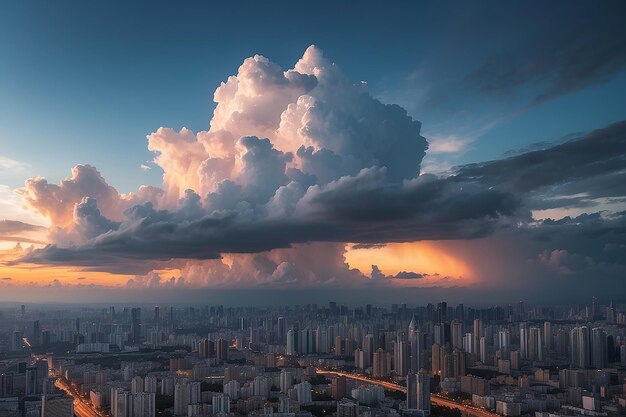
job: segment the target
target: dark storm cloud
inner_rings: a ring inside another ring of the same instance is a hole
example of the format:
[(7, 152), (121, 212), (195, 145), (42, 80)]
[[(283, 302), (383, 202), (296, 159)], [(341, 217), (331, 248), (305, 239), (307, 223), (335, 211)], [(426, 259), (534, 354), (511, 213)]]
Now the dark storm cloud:
[(394, 276), (395, 279), (409, 279), (407, 280), (416, 279), (420, 279), (424, 277), (424, 274), (417, 273), (408, 271), (401, 271)]
[[(215, 259), (226, 253), (256, 253), (308, 242), (358, 242), (365, 245), (424, 240), (471, 239), (487, 236), (495, 230), (520, 220), (530, 220), (527, 209), (585, 205), (580, 196), (545, 199), (544, 192), (559, 196), (559, 189), (589, 192), (587, 198), (626, 195), (625, 184), (619, 181), (626, 168), (626, 122), (620, 122), (575, 140), (502, 160), (460, 167), (455, 175), (445, 179), (426, 174), (400, 184), (388, 181), (386, 168), (373, 167), (328, 183), (305, 187), (295, 182), (282, 186), (267, 204), (260, 204), (257, 197), (246, 202), (242, 189), (226, 187), (209, 196), (208, 202), (220, 201), (213, 211), (203, 205), (199, 196), (189, 191), (176, 210), (157, 210), (149, 203), (137, 205), (125, 212), (125, 220), (120, 223), (109, 222), (97, 210), (94, 200), (85, 201), (78, 212), (80, 230), (95, 231), (84, 244), (62, 247), (54, 245), (28, 253), (21, 261), (48, 263), (69, 263), (85, 266), (104, 266), (116, 259), (127, 259), (132, 264), (143, 260), (162, 261), (172, 259)], [(523, 232), (542, 249), (572, 249), (574, 253), (582, 253), (591, 235), (596, 236), (588, 246), (600, 254), (606, 245), (622, 245), (621, 218), (584, 218), (590, 228), (573, 228), (568, 224), (538, 223)], [(562, 244), (555, 236), (564, 236)]]
[(568, 189), (576, 189), (580, 192), (584, 189), (604, 197), (610, 189), (610, 195), (626, 195), (626, 184), (619, 181), (626, 169), (626, 120), (604, 128), (596, 130), (577, 140), (572, 140), (547, 149), (539, 150), (500, 160), (463, 166), (458, 169), (456, 179), (463, 182), (476, 182), (490, 186), (499, 186), (518, 192), (528, 192), (555, 185), (568, 184)]
[(484, 94), (495, 95), (506, 95), (514, 93), (523, 88), (529, 88), (536, 93), (529, 105), (539, 104), (547, 100), (609, 80), (626, 66), (626, 27), (623, 23), (623, 17), (626, 9), (622, 3), (611, 3), (611, 7), (599, 7), (576, 24), (563, 31), (553, 32), (550, 27), (544, 28), (539, 27), (523, 41), (511, 45), (508, 51), (494, 54), (465, 78), (464, 84)]
[[(35, 250), (21, 259), (26, 262), (69, 263), (85, 266), (106, 264), (117, 258), (133, 260), (200, 259), (218, 259), (222, 253), (252, 253), (287, 247), (297, 243), (320, 241), (378, 243), (430, 239), (461, 239), (485, 236), (498, 226), (501, 216), (512, 215), (520, 202), (509, 193), (479, 188), (469, 184), (465, 190), (458, 183), (425, 175), (401, 186), (385, 183), (385, 169), (362, 170), (356, 177), (346, 177), (322, 187), (311, 187), (299, 202), (293, 215), (270, 219), (266, 213), (249, 214), (235, 211), (223, 211), (190, 215), (189, 207), (183, 203), (177, 211), (155, 210), (150, 203), (136, 206), (126, 212), (127, 219), (115, 230), (109, 230), (87, 241), (84, 245), (65, 247), (51, 245), (41, 250)], [(92, 219), (97, 221), (94, 227), (102, 223), (101, 215), (81, 218), (83, 228), (91, 230), (84, 222)], [(190, 200), (197, 204), (197, 197), (192, 192)], [(113, 223), (107, 222), (107, 229)]]

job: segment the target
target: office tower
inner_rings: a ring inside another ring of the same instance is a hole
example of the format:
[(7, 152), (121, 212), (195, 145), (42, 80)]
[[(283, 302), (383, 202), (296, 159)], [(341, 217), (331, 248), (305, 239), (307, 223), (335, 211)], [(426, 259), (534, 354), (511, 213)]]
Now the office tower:
[(416, 374), (409, 374), (407, 377), (407, 408), (420, 411), (424, 415), (429, 415), (431, 410), (430, 393), (430, 377), (424, 373), (420, 372)]
[(293, 386), (293, 376), (291, 372), (284, 369), (283, 369), (280, 374), (279, 379), (280, 391), (283, 393), (287, 393), (289, 389)]
[(217, 340), (216, 345), (216, 356), (219, 362), (220, 361), (227, 361), (228, 359), (228, 354), (229, 344), (228, 340), (226, 340), (221, 338)]
[(218, 394), (213, 396), (212, 403), (212, 411), (214, 416), (222, 413), (225, 414), (230, 414), (230, 398), (226, 395), (222, 394)]
[(486, 364), (487, 360), (487, 350), (486, 337), (482, 336), (480, 339), (479, 346), (480, 346), (479, 350), (480, 354), (480, 358), (479, 358), (481, 363)]
[(538, 327), (532, 327), (529, 329), (528, 352), (528, 359), (534, 361), (543, 361), (543, 344), (541, 332)]
[(438, 344), (433, 344), (431, 348), (431, 372), (434, 376), (441, 373), (442, 351), (442, 347)]
[(447, 303), (445, 302), (439, 302), (437, 306), (437, 323), (445, 323), (447, 320)]
[(365, 335), (363, 342), (363, 368), (369, 368), (372, 364), (372, 356), (374, 352), (374, 338), (373, 334), (369, 333)]
[(287, 333), (286, 325), (286, 321), (284, 317), (281, 316), (277, 318), (277, 328), (278, 340), (280, 344), (285, 344), (286, 342), (286, 331)]
[(364, 369), (364, 353), (362, 349), (358, 348), (354, 351), (354, 365), (355, 367), (360, 369)]
[(73, 417), (74, 413), (73, 398), (65, 395), (58, 394), (56, 395), (46, 395), (42, 396), (41, 417)]
[(376, 378), (385, 378), (389, 376), (391, 365), (391, 355), (387, 352), (380, 348), (374, 352), (373, 359), (373, 376)]
[(141, 308), (131, 308), (131, 331), (132, 341), (136, 344), (140, 342), (141, 338)]
[(469, 332), (464, 335), (463, 340), (463, 348), (466, 352), (470, 352), (471, 353), (475, 351), (475, 349), (473, 345), (474, 343), (474, 339), (472, 333), (469, 333)]
[(294, 329), (290, 329), (287, 333), (286, 350), (286, 354), (289, 355), (296, 355), (297, 353), (296, 339), (295, 334), (296, 334)]
[(409, 371), (414, 373), (418, 371), (421, 367), (421, 362), (422, 348), (423, 342), (421, 332), (418, 327), (417, 322), (414, 315), (408, 327), (408, 338), (410, 353), (410, 358)]
[(543, 339), (545, 348), (549, 351), (552, 350), (552, 337), (551, 322), (547, 321), (544, 322), (544, 326)]
[(473, 342), (472, 347), (474, 350), (470, 353), (474, 353), (478, 357), (480, 357), (480, 339), (483, 335), (483, 324), (481, 319), (475, 319), (473, 323)]
[(316, 342), (317, 352), (322, 353), (330, 353), (330, 347), (328, 330), (326, 327), (318, 326), (316, 336)]
[(399, 340), (399, 336), (394, 346), (394, 370), (397, 375), (403, 376), (407, 374), (408, 368), (408, 355), (407, 342)]
[(407, 409), (417, 409), (417, 373), (409, 373), (406, 378), (407, 398), (406, 402), (407, 404)]
[(602, 328), (594, 328), (592, 331), (592, 361), (591, 363), (594, 368), (601, 369), (606, 367), (608, 362), (607, 357), (607, 335), (606, 331)]
[(347, 386), (346, 382), (346, 378), (342, 376), (338, 376), (333, 378), (331, 382), (331, 394), (332, 398), (336, 400), (340, 400), (346, 396)]
[(510, 352), (510, 333), (508, 329), (501, 329), (498, 334), (498, 345), (501, 355), (502, 359), (509, 360)]
[(529, 351), (529, 345), (528, 347), (529, 339), (529, 331), (527, 326), (526, 323), (522, 323), (521, 325), (520, 323), (520, 353), (521, 359), (525, 359), (524, 360), (528, 359)]
[(454, 349), (452, 353), (452, 376), (457, 377), (457, 378), (465, 375), (466, 371), (466, 361), (465, 359), (466, 355), (464, 351), (460, 349)]
[(312, 402), (312, 385), (308, 381), (304, 381), (294, 386), (296, 390), (297, 395), (297, 399), (300, 404), (307, 404)]
[(154, 309), (154, 320), (155, 324), (159, 324), (160, 322), (160, 308), (159, 306), (155, 306)]
[(41, 329), (39, 320), (35, 320), (33, 324), (33, 337), (32, 344), (36, 346), (40, 345), (41, 343)]
[(590, 365), (590, 336), (588, 327), (584, 326), (577, 326), (571, 330), (570, 335), (571, 363), (574, 367), (581, 368), (588, 368)]
[(463, 348), (463, 327), (461, 322), (455, 320), (451, 322), (451, 340), (453, 348)]
[(298, 353), (303, 354), (316, 353), (315, 342), (316, 336), (314, 330), (308, 328), (302, 330), (299, 332), (298, 349)]

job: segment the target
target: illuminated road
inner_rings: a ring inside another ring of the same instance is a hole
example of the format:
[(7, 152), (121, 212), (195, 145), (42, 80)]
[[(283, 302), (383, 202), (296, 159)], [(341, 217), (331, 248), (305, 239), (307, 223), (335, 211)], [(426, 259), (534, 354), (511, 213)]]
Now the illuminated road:
[[(431, 402), (437, 405), (457, 409), (465, 415), (476, 417), (497, 417), (500, 415), (479, 408), (455, 402), (449, 399), (435, 394), (431, 394)], [(406, 394), (406, 387), (392, 382), (374, 379), (360, 375), (351, 374), (339, 371), (331, 371), (320, 369), (315, 369), (318, 374), (337, 375), (352, 379), (370, 383), (376, 385), (392, 390)]]
[(69, 386), (60, 378), (55, 381), (55, 386), (60, 389), (66, 392), (70, 396), (74, 398), (74, 413), (79, 417), (106, 417), (105, 415), (99, 412), (90, 404), (79, 395), (73, 388)]

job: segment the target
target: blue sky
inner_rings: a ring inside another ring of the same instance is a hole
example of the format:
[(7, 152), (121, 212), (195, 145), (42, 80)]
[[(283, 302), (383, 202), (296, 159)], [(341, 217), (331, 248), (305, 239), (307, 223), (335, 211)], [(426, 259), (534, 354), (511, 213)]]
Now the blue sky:
[(153, 157), (146, 147), (145, 136), (161, 126), (207, 130), (214, 105), (211, 95), (217, 86), (236, 70), (244, 58), (259, 52), (285, 68), (290, 68), (310, 44), (316, 44), (354, 81), (367, 80), (371, 93), (385, 102), (402, 104), (421, 123), (427, 139), (453, 136), (467, 142), (458, 151), (432, 156), (440, 167), (497, 158), (507, 151), (541, 141), (553, 141), (571, 133), (585, 132), (622, 119), (626, 114), (626, 76), (621, 65), (595, 81), (563, 93), (534, 106), (526, 106), (547, 80), (539, 76), (498, 92), (476, 91), (465, 78), (491, 58), (520, 55), (513, 65), (523, 65), (545, 46), (544, 40), (564, 38), (576, 42), (575, 37), (616, 23), (615, 3), (605, 2), (599, 6), (583, 2), (551, 3), (512, 3), (398, 2), (390, 4), (377, 2), (338, 2), (298, 4), (291, 2), (185, 2), (182, 6), (169, 2), (104, 2), (97, 4), (63, 2), (16, 2), (0, 7), (0, 156), (25, 164), (18, 172), (1, 172), (0, 182), (13, 188), (22, 184), (25, 176), (42, 175), (55, 182), (68, 175), (68, 168), (80, 162), (96, 165), (112, 185), (127, 193), (143, 183), (160, 184), (159, 168), (144, 172), (138, 167)]

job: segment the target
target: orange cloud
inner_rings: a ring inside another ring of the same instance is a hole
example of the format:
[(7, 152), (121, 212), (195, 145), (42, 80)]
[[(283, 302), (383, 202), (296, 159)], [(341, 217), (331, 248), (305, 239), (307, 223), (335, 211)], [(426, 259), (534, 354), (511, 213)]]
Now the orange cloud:
[(358, 248), (351, 244), (346, 246), (345, 258), (351, 268), (357, 268), (365, 274), (369, 274), (372, 264), (376, 264), (385, 275), (395, 275), (400, 272), (407, 271), (428, 275), (428, 278), (415, 280), (419, 285), (439, 283), (443, 284), (466, 285), (474, 282), (473, 271), (464, 260), (447, 252), (442, 242), (429, 242), (422, 241), (406, 243), (391, 243), (386, 245)]

